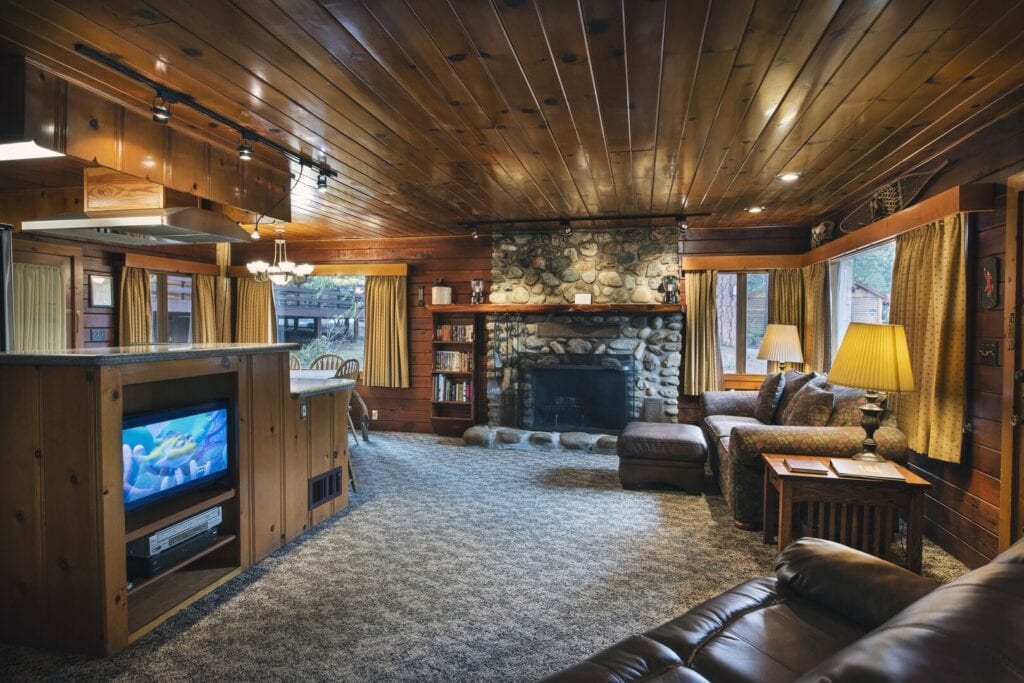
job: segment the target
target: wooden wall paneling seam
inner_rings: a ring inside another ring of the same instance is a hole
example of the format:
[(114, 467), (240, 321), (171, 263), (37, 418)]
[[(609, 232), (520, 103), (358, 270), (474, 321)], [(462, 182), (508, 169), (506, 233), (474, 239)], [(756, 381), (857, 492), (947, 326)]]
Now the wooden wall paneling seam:
[(252, 564), (254, 555), (253, 547), (254, 521), (252, 513), (253, 495), (253, 475), (252, 452), (254, 421), (252, 417), (252, 355), (240, 356), (236, 374), (236, 421), (237, 431), (236, 444), (237, 450), (235, 463), (236, 467), (239, 524), (238, 529), (240, 562), (243, 570)]
[(97, 525), (104, 541), (100, 549), (100, 573), (101, 580), (103, 648), (105, 654), (110, 655), (126, 646), (128, 633), (128, 605), (125, 554), (125, 518), (121, 451), (123, 392), (119, 366), (99, 367), (95, 371), (95, 399), (101, 419), (95, 436), (96, 494), (99, 500)]
[(1018, 396), (1022, 384), (1016, 381), (1015, 372), (1022, 367), (1021, 338), (1024, 328), (1021, 322), (1021, 284), (1020, 277), (1022, 244), (1024, 244), (1024, 219), (1022, 215), (1022, 199), (1024, 195), (1024, 172), (1007, 178), (1004, 267), (1003, 308), (1005, 315), (1006, 333), (1003, 345), (1001, 462), (1000, 481), (999, 550), (1005, 550), (1021, 535), (1021, 479), (1024, 469), (1021, 465), (1020, 428), (1013, 424), (1014, 418), (1024, 412), (1024, 396)]

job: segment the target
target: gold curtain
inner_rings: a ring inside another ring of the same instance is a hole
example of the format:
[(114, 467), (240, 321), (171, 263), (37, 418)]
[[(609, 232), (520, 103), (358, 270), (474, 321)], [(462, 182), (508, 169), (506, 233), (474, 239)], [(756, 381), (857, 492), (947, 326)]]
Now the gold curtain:
[(804, 307), (802, 340), (805, 365), (805, 371), (827, 372), (831, 364), (830, 348), (830, 302), (828, 276), (829, 266), (826, 260), (801, 268), (804, 296)]
[(217, 278), (211, 275), (195, 274), (193, 278), (192, 303), (192, 343), (215, 343), (220, 341), (217, 328), (216, 294)]
[(903, 325), (906, 331), (916, 390), (899, 396), (896, 403), (898, 424), (906, 434), (910, 448), (932, 458), (950, 462), (960, 462), (965, 403), (964, 398), (967, 332), (967, 285), (965, 255), (965, 215), (955, 214), (898, 236), (893, 274), (890, 322)]
[(62, 269), (58, 266), (22, 263), (15, 263), (13, 271), (13, 302), (14, 314), (13, 351), (36, 351), (62, 349), (68, 346), (67, 338), (66, 297), (63, 280)]
[(686, 329), (685, 357), (683, 371), (683, 394), (692, 396), (707, 391), (721, 390), (723, 386), (722, 362), (719, 348), (716, 303), (717, 271), (703, 271), (685, 272)]
[(366, 319), (364, 365), (364, 381), (367, 386), (393, 387), (408, 388), (409, 384), (407, 314), (407, 289), (405, 276), (367, 276), (365, 301)]
[[(768, 323), (795, 325), (803, 338), (804, 314), (804, 303), (802, 275), (800, 269), (773, 269), (769, 273)], [(779, 372), (779, 363), (775, 361), (768, 361), (768, 373)]]
[(148, 271), (132, 267), (124, 267), (121, 274), (119, 309), (119, 344), (123, 346), (152, 343), (152, 305), (150, 297), (150, 283)]
[(239, 343), (254, 343), (259, 344), (276, 342), (277, 333), (276, 315), (273, 295), (273, 285), (270, 281), (258, 282), (249, 277), (237, 279), (237, 305), (235, 341)]

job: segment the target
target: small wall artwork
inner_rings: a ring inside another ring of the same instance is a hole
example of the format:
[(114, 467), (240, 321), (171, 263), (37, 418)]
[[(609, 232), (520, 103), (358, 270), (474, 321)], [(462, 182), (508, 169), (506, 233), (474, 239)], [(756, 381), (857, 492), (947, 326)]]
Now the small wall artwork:
[(89, 275), (89, 306), (93, 308), (109, 308), (113, 307), (113, 280), (112, 276), (98, 275)]
[(999, 306), (999, 259), (996, 257), (987, 257), (979, 260), (979, 280), (980, 302), (982, 307), (986, 309), (991, 309)]
[(999, 366), (999, 342), (996, 340), (980, 340), (978, 347), (978, 364), (985, 366)]

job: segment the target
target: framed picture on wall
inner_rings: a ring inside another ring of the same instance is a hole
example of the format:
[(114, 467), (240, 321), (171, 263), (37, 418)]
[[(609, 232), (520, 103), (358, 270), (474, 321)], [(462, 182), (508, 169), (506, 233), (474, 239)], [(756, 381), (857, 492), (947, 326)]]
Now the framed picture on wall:
[(982, 307), (986, 309), (991, 309), (997, 307), (999, 303), (999, 259), (996, 257), (987, 257), (979, 260), (979, 269), (978, 274), (979, 278), (980, 302)]
[(113, 308), (113, 277), (105, 275), (95, 275), (91, 274), (89, 277), (89, 306), (93, 308)]

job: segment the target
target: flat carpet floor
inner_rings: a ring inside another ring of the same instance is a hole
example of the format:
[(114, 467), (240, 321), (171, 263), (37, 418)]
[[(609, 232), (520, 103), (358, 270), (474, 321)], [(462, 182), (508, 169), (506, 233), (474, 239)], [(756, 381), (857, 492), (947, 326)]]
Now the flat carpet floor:
[[(574, 663), (624, 637), (649, 629), (747, 578), (771, 573), (775, 548), (761, 544), (760, 534), (736, 530), (721, 495), (622, 491), (617, 479), (615, 456), (486, 450), (462, 446), (460, 441), (414, 434), (376, 433), (352, 455), (360, 490), (347, 510), (233, 580), (114, 657), (102, 660), (0, 644), (0, 680), (178, 680), (533, 681)], [(932, 543), (925, 543), (924, 574), (946, 581), (967, 569)]]

